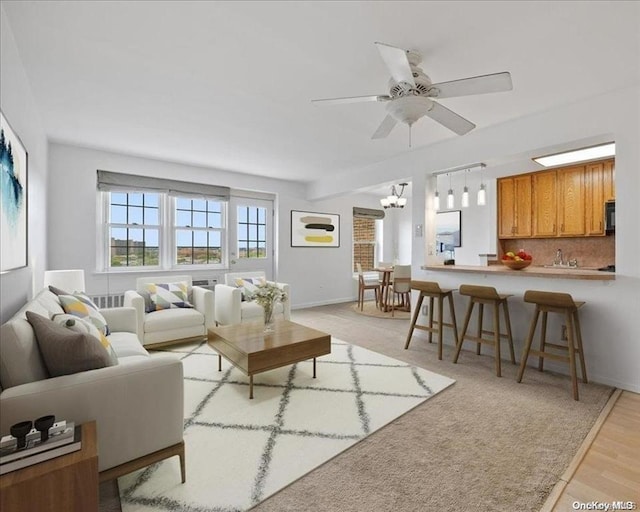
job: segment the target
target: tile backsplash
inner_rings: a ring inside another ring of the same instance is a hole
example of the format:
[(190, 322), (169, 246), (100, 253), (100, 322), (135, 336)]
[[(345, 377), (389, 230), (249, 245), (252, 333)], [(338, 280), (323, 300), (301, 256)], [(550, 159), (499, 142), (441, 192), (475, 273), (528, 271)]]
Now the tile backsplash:
[(533, 256), (533, 266), (549, 265), (553, 263), (557, 250), (561, 248), (565, 262), (571, 259), (577, 259), (579, 267), (602, 267), (615, 263), (615, 235), (601, 237), (563, 238), (531, 239), (520, 239), (500, 240), (500, 251), (499, 258), (505, 253), (511, 251), (515, 252), (522, 249)]

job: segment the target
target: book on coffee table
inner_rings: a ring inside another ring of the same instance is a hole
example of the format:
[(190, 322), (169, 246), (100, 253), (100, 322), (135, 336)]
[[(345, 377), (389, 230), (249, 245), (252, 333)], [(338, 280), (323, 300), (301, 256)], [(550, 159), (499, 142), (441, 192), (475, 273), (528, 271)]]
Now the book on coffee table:
[(0, 457), (0, 475), (73, 452), (81, 449), (81, 426), (76, 426), (72, 423), (68, 423), (65, 432), (70, 432), (59, 439), (57, 437), (38, 444), (33, 447), (20, 450), (12, 450), (12, 452)]

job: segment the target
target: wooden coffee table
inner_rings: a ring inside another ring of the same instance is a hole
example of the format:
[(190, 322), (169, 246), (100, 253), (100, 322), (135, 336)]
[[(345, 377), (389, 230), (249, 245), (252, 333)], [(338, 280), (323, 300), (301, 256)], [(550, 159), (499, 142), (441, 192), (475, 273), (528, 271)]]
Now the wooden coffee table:
[(263, 324), (257, 323), (249, 323), (215, 327), (208, 330), (208, 343), (218, 354), (220, 372), (223, 357), (249, 376), (249, 398), (253, 399), (253, 375), (313, 358), (313, 378), (316, 378), (316, 358), (331, 353), (331, 335), (287, 320), (279, 320), (275, 322), (273, 332), (264, 334)]

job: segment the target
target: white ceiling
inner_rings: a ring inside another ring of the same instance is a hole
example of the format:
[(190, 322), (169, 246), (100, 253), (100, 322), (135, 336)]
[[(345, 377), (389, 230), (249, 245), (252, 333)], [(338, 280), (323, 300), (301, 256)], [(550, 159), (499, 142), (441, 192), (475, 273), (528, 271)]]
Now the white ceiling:
[[(511, 92), (442, 100), (443, 104), (478, 125), (478, 129), (639, 83), (640, 3), (583, 1), (553, 2), (322, 2), (184, 2), (58, 2), (2, 1), (3, 14), (7, 15), (50, 140), (253, 174), (304, 181), (338, 178), (346, 172), (408, 152), (407, 126), (398, 126), (386, 140), (369, 139), (385, 115), (383, 104), (369, 103), (320, 107), (309, 102), (315, 98), (387, 93), (388, 73), (373, 42), (377, 40), (423, 53), (423, 69), (436, 82), (510, 70), (515, 88)], [(414, 150), (456, 135), (425, 117), (413, 127)]]

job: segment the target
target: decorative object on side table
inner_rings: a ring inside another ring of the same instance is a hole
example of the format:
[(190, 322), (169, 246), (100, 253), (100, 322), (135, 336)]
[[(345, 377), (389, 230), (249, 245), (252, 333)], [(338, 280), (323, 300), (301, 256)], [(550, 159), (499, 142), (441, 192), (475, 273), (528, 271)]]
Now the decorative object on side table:
[(268, 282), (264, 282), (256, 285), (255, 290), (251, 291), (247, 296), (248, 300), (256, 302), (259, 305), (264, 309), (264, 331), (269, 332), (273, 331), (273, 317), (274, 307), (277, 302), (283, 302), (287, 299), (286, 294), (276, 283)]
[(33, 421), (24, 421), (13, 425), (10, 429), (11, 435), (2, 437), (0, 441), (0, 475), (81, 449), (80, 427), (75, 427), (73, 422), (69, 423), (62, 421), (56, 423), (54, 415), (47, 415)]
[(503, 256), (501, 260), (504, 265), (513, 270), (520, 270), (525, 268), (529, 266), (532, 262), (532, 256), (524, 251), (523, 249), (519, 249), (518, 253), (508, 252)]

